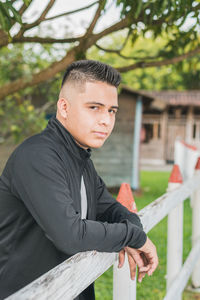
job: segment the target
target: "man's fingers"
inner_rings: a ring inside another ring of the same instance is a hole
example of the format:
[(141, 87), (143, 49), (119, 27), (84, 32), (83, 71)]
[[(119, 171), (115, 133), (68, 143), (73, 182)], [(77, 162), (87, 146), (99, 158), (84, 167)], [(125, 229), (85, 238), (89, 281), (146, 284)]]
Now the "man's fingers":
[(147, 272), (149, 276), (154, 272), (158, 265), (158, 258), (156, 248), (154, 244), (153, 244), (149, 238), (148, 237), (144, 245), (140, 248), (139, 249), (143, 254), (146, 258), (148, 263), (147, 264), (146, 266), (149, 266), (149, 268), (148, 272)]
[(138, 281), (141, 282), (142, 282), (142, 280), (145, 276), (146, 273), (144, 272), (138, 272)]
[(152, 267), (148, 264), (147, 266), (143, 266), (139, 268), (139, 272), (143, 272), (147, 273), (151, 268)]
[(121, 268), (123, 266), (125, 259), (125, 250), (121, 250), (119, 253), (119, 259), (118, 257), (119, 261), (118, 268)]
[(128, 254), (133, 258), (135, 262), (138, 266), (139, 268), (145, 265), (144, 264), (142, 257), (141, 257), (139, 252), (137, 250), (133, 249), (130, 251), (128, 251)]
[(127, 253), (129, 265), (130, 272), (130, 276), (133, 281), (135, 279), (136, 271), (136, 264), (132, 256)]
[(148, 275), (151, 276), (156, 269), (158, 265), (158, 260), (159, 259), (155, 258), (153, 259), (152, 259), (150, 264), (150, 268), (148, 272)]

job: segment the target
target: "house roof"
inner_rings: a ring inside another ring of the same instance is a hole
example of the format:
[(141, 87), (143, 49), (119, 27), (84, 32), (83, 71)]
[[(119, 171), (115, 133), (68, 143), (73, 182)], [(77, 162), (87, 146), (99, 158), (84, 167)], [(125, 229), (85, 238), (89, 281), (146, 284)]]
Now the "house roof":
[(168, 105), (177, 106), (175, 105), (186, 106), (190, 105), (195, 106), (200, 106), (200, 90), (182, 91), (167, 90), (165, 91), (140, 91), (143, 93), (155, 99), (158, 99)]
[(121, 91), (123, 91), (123, 90), (135, 96), (136, 98), (139, 94), (140, 95), (142, 96), (144, 101), (151, 102), (154, 100), (154, 97), (144, 92), (146, 91), (136, 90), (135, 90), (128, 86), (123, 84), (120, 85)]
[(157, 98), (156, 99), (154, 95), (152, 95), (146, 91), (142, 90), (135, 90), (126, 85), (121, 84), (120, 87), (123, 92), (123, 90), (125, 91), (129, 93), (130, 93), (136, 97), (139, 95), (142, 96), (143, 101), (148, 104), (150, 104), (151, 108), (155, 108), (159, 110), (163, 110), (166, 106), (166, 103), (161, 100), (162, 99)]
[(196, 106), (200, 106), (200, 90), (182, 91), (171, 90), (159, 91), (136, 90), (135, 90), (126, 85), (121, 84), (121, 89), (126, 91), (129, 92), (135, 96), (141, 95), (142, 96), (144, 101), (152, 104), (150, 104), (152, 108), (157, 108), (155, 109), (163, 110), (167, 105), (178, 106), (190, 106), (188, 105)]

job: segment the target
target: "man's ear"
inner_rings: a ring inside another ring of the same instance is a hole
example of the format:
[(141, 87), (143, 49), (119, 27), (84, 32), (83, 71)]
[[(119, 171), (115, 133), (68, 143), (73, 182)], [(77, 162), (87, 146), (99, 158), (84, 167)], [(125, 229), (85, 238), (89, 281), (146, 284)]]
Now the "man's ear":
[(60, 115), (65, 119), (67, 118), (67, 113), (69, 109), (69, 105), (70, 105), (68, 100), (64, 98), (59, 98), (59, 100), (57, 102), (57, 108), (58, 110)]

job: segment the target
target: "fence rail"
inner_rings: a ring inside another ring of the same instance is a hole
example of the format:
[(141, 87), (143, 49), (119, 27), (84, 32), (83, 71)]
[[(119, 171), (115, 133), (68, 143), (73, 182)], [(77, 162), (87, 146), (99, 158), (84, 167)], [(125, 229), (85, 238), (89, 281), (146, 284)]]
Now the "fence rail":
[[(91, 283), (107, 270), (117, 259), (117, 253), (101, 253), (94, 251), (77, 254), (56, 267), (22, 289), (5, 299), (14, 300), (42, 300), (46, 299), (51, 300), (72, 300), (86, 288)], [(200, 170), (194, 176), (181, 185), (176, 189), (163, 195), (144, 208), (138, 213), (141, 219), (146, 234), (154, 227), (178, 205), (194, 193), (195, 190), (198, 189), (200, 180)], [(200, 254), (200, 238), (197, 238), (194, 246), (179, 275), (170, 288), (164, 300), (176, 299), (173, 297), (177, 294), (177, 289), (182, 290), (185, 286), (194, 266), (194, 257)]]

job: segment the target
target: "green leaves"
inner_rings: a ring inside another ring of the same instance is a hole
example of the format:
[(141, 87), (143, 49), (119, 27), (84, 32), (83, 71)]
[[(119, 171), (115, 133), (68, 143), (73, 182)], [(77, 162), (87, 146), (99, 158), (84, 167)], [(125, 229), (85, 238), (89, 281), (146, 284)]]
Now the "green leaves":
[(11, 137), (14, 143), (18, 143), (30, 136), (34, 134), (39, 132), (44, 129), (47, 123), (44, 112), (40, 112), (35, 109), (30, 100), (22, 101), (20, 94), (14, 93), (18, 103), (10, 97), (4, 102), (0, 103), (1, 128), (0, 137), (4, 139)]
[(4, 31), (9, 32), (9, 31), (12, 26), (14, 22), (22, 23), (21, 17), (17, 10), (15, 9), (10, 0), (6, 0), (5, 2), (0, 2), (0, 26)]

